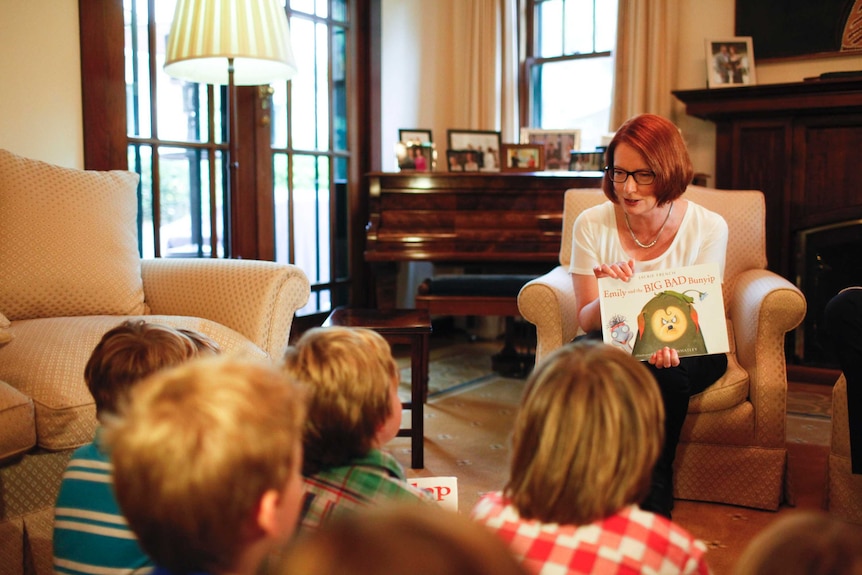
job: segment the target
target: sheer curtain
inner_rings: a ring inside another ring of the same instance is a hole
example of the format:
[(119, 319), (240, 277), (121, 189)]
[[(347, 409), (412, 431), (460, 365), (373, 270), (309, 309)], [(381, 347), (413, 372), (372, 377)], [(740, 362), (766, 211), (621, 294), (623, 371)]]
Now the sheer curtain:
[(679, 43), (679, 20), (680, 0), (619, 0), (617, 43), (613, 96), (610, 118), (610, 130), (615, 131), (625, 120), (639, 113), (654, 113), (670, 118), (673, 106), (673, 97), (671, 90), (675, 87), (677, 54)]

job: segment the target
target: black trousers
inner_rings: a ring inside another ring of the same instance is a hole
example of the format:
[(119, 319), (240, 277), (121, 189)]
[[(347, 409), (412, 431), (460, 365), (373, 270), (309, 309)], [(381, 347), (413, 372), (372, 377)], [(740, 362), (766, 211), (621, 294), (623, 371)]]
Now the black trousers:
[(705, 390), (723, 375), (727, 368), (727, 357), (724, 353), (680, 358), (680, 366), (660, 369), (646, 363), (659, 385), (665, 410), (665, 437), (664, 446), (654, 469), (650, 493), (641, 506), (645, 509), (670, 517), (673, 506), (673, 464), (683, 425), (687, 414), (690, 397)]
[(862, 289), (850, 289), (834, 296), (827, 304), (824, 311), (825, 329), (829, 340), (823, 343), (829, 344), (835, 353), (846, 380), (849, 431), (850, 435), (851, 466), (853, 474), (862, 474)]

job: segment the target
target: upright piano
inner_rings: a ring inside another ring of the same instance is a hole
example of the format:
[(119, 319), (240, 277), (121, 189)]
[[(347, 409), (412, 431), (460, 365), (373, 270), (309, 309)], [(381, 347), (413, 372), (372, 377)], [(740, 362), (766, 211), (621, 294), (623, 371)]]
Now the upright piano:
[(462, 266), (476, 273), (542, 274), (557, 264), (560, 246), (564, 192), (570, 188), (600, 188), (602, 174), (598, 172), (544, 172), (491, 173), (424, 172), (368, 173), (369, 195), (369, 219), (366, 229), (365, 261), (370, 263), (378, 307), (384, 308), (395, 305), (399, 262), (419, 261)]

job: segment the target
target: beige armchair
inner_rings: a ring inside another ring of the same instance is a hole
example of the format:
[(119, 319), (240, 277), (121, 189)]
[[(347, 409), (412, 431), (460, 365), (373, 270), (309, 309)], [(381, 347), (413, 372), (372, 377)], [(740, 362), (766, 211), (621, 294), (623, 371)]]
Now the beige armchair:
[[(760, 191), (719, 190), (690, 186), (684, 197), (722, 215), (730, 228), (723, 289), (731, 344), (727, 373), (706, 391), (692, 398), (676, 457), (674, 494), (677, 498), (725, 503), (771, 510), (777, 509), (784, 495), (787, 461), (785, 442), (786, 397), (787, 389), (784, 336), (801, 322), (806, 312), (806, 302), (802, 293), (789, 281), (766, 269), (764, 196)], [(521, 315), (537, 327), (537, 362), (549, 353), (575, 337), (579, 332), (574, 291), (568, 269), (571, 252), (572, 227), (577, 214), (583, 210), (606, 200), (601, 190), (570, 190), (566, 191), (559, 267), (525, 285), (519, 294), (518, 303)]]
[(853, 474), (851, 466), (850, 437), (846, 380), (842, 372), (832, 390), (832, 420), (830, 450), (827, 469), (827, 479), (826, 506), (830, 513), (848, 522), (862, 524), (862, 475)]
[(306, 274), (294, 266), (261, 261), (164, 259), (140, 260), (137, 249), (137, 175), (126, 172), (90, 172), (63, 168), (20, 157), (0, 149), (0, 574), (51, 574), (53, 506), (64, 467), (73, 449), (92, 440), (96, 424), (94, 403), (83, 380), (85, 362), (104, 332), (131, 316), (203, 332), (217, 341), (225, 352), (261, 359), (280, 357), (286, 347), (295, 312), (306, 303), (311, 292)]

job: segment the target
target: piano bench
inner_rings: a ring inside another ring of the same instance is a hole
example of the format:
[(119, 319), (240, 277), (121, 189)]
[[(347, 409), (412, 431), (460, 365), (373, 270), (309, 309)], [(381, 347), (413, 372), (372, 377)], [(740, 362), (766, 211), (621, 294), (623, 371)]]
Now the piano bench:
[(467, 274), (465, 275), (442, 275), (426, 279), (418, 286), (415, 304), (416, 309), (426, 310), (431, 315), (478, 316), (506, 316), (506, 332), (504, 349), (492, 358), (492, 367), (495, 372), (516, 377), (525, 376), (532, 368), (534, 361), (534, 353), (519, 353), (515, 346), (515, 325), (514, 318), (520, 315), (517, 303), (517, 296), (523, 285), (535, 278), (535, 275), (509, 274)]

